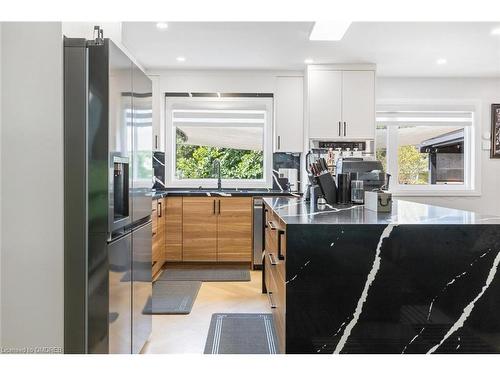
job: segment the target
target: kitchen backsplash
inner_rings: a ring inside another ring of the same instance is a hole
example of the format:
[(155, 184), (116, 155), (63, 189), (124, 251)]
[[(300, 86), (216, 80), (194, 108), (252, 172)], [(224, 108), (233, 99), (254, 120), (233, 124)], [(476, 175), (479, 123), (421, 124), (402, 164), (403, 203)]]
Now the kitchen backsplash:
[(153, 169), (155, 180), (153, 185), (153, 189), (161, 189), (165, 187), (165, 152), (155, 151), (153, 153)]
[[(298, 179), (300, 182), (300, 154), (284, 153), (273, 153), (273, 170), (277, 172), (281, 168), (293, 168), (298, 170)], [(165, 152), (155, 151), (153, 154), (153, 167), (155, 179), (153, 186), (154, 189), (160, 189), (164, 188), (165, 182), (165, 167), (166, 163), (165, 156)], [(276, 178), (277, 176), (275, 172)]]

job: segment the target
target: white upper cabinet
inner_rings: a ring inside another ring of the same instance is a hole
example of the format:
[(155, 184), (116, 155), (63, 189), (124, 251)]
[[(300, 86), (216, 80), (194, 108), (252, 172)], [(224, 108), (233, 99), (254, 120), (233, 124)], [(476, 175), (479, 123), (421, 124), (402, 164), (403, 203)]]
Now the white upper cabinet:
[(375, 139), (375, 73), (372, 71), (344, 71), (342, 83), (342, 135), (347, 138), (352, 138)]
[(308, 74), (308, 104), (309, 138), (324, 139), (341, 139), (345, 140), (354, 139), (374, 139), (375, 135), (375, 70), (350, 70), (330, 69), (323, 67), (309, 67)]
[(303, 138), (303, 99), (304, 92), (303, 77), (297, 76), (285, 76), (276, 78), (275, 105), (275, 129), (274, 152), (303, 152), (304, 145)]
[(309, 114), (309, 138), (335, 138), (340, 136), (341, 123), (342, 119), (342, 71), (318, 70), (310, 70), (308, 77), (308, 92)]

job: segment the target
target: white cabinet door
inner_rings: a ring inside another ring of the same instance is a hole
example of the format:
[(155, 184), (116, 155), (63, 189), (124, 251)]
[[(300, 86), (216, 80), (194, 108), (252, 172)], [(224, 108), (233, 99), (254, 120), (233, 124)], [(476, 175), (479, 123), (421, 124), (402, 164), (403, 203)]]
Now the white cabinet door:
[(303, 140), (303, 94), (304, 90), (303, 81), (303, 77), (298, 77), (288, 76), (286, 77), (277, 77), (275, 101), (275, 117), (276, 121), (274, 150), (277, 152), (303, 152), (304, 143)]
[(309, 114), (309, 138), (322, 138), (324, 139), (341, 137), (339, 124), (342, 120), (342, 71), (314, 70), (310, 70), (308, 76), (308, 92)]
[(152, 82), (152, 126), (153, 132), (152, 147), (153, 151), (165, 151), (162, 135), (164, 133), (161, 128), (160, 114), (161, 108), (161, 100), (160, 87), (159, 76), (149, 76)]
[(342, 83), (342, 136), (346, 138), (352, 138), (373, 139), (375, 136), (375, 75), (374, 71), (344, 71)]

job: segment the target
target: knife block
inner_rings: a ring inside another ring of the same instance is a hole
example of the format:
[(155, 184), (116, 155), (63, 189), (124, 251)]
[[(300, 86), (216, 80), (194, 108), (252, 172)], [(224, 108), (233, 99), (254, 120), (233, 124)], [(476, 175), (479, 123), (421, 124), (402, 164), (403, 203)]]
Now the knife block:
[(315, 177), (320, 187), (322, 193), (328, 204), (332, 205), (336, 204), (337, 191), (337, 187), (335, 181), (330, 173), (325, 173)]

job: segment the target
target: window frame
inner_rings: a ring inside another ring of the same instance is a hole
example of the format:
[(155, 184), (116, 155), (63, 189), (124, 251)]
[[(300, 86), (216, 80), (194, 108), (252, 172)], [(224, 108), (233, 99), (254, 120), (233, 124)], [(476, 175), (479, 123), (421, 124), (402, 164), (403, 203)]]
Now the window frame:
[(199, 187), (212, 189), (217, 187), (217, 178), (205, 179), (178, 179), (176, 176), (176, 127), (173, 123), (172, 118), (172, 110), (178, 109), (173, 107), (184, 104), (191, 105), (196, 102), (238, 102), (248, 106), (254, 103), (265, 109), (264, 120), (263, 161), (263, 179), (222, 179), (222, 188), (272, 188), (272, 145), (273, 117), (274, 97), (245, 97), (241, 96), (233, 97), (205, 97), (165, 96), (165, 109), (164, 113), (165, 117), (166, 151), (166, 164), (165, 183), (168, 188), (197, 188)]
[[(481, 108), (481, 102), (477, 100), (404, 100), (393, 99), (389, 100), (378, 101), (376, 108), (377, 118), (380, 111), (390, 109), (397, 111), (427, 111), (431, 110), (454, 111), (472, 111), (472, 118), (471, 125), (464, 127), (464, 184), (409, 185), (399, 184), (398, 151), (398, 142), (397, 129), (400, 124), (387, 125), (382, 122), (376, 121), (376, 125), (385, 125), (387, 130), (387, 138), (386, 142), (387, 148), (387, 172), (391, 174), (390, 191), (396, 196), (480, 196), (481, 192), (481, 155), (480, 150)], [(377, 150), (377, 143), (374, 148)]]

